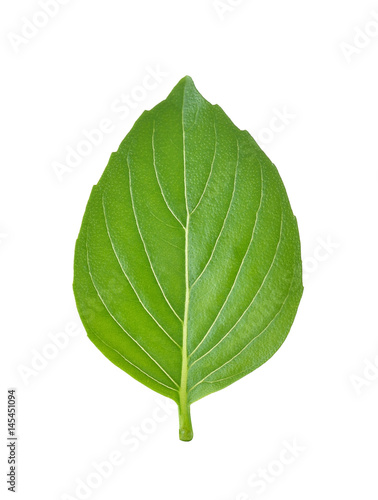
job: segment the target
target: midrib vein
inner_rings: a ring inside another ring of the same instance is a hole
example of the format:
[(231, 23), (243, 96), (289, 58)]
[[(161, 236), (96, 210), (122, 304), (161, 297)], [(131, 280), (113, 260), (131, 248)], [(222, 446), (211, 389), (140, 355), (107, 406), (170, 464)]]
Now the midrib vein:
[(184, 179), (184, 190), (186, 210), (185, 241), (185, 302), (183, 326), (182, 353), (182, 360), (181, 381), (179, 393), (180, 401), (180, 405), (182, 409), (187, 408), (187, 392), (188, 370), (187, 342), (188, 338), (188, 320), (190, 295), (189, 278), (189, 236), (190, 214), (188, 206), (186, 168), (186, 144), (184, 120), (185, 89), (183, 93), (182, 116), (183, 153)]

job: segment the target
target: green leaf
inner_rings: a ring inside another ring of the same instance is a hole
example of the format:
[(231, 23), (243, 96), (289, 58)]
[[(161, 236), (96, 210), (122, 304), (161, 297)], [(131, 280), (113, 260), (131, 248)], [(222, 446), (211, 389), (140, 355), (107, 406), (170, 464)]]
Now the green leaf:
[(274, 354), (286, 338), (295, 316), (302, 293), (302, 271), (298, 230), (285, 190), (277, 170), (248, 133), (238, 129), (218, 106), (213, 106), (200, 95), (189, 77), (184, 77), (166, 99), (150, 111), (144, 112), (110, 160), (98, 184), (93, 187), (76, 245), (74, 289), (78, 309), (89, 338), (109, 360), (146, 386), (174, 400), (179, 405), (180, 439), (191, 440), (190, 404), (231, 384), (260, 366)]

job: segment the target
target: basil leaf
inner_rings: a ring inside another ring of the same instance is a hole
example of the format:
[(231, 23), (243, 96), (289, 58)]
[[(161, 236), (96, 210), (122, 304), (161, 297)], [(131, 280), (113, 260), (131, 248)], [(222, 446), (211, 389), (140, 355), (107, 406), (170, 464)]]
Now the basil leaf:
[(302, 271), (297, 224), (277, 170), (246, 131), (240, 131), (217, 105), (213, 106), (200, 95), (189, 77), (184, 77), (166, 100), (141, 116), (111, 159), (99, 182), (92, 190), (76, 245), (74, 289), (78, 309), (89, 338), (109, 360), (146, 386), (176, 401), (179, 407), (180, 439), (189, 441), (193, 435), (190, 415), (190, 404), (229, 385), (259, 367), (275, 353), (285, 339), (294, 319), (302, 293)]

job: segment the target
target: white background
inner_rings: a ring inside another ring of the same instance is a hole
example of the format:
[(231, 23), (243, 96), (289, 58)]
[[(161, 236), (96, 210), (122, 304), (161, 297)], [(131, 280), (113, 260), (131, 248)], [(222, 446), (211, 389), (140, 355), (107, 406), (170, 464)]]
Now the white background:
[[(18, 388), (18, 498), (23, 500), (122, 499), (207, 500), (376, 498), (378, 454), (378, 374), (369, 363), (378, 364), (377, 275), (378, 3), (364, 0), (243, 0), (221, 0), (217, 10), (212, 0), (66, 1), (42, 28), (25, 30), (27, 20), (46, 21), (36, 0), (2, 0), (0, 9), (1, 29), (1, 164), (0, 197), (1, 332), (1, 490), (6, 492), (6, 403), (8, 386)], [(240, 128), (249, 130), (278, 167), (299, 223), (306, 276), (304, 295), (293, 327), (281, 350), (263, 367), (226, 389), (200, 401), (191, 407), (195, 436), (191, 443), (179, 442), (176, 411), (156, 409), (166, 401), (112, 365), (87, 339), (77, 316), (71, 285), (74, 245), (92, 185), (97, 182), (109, 158), (144, 109), (149, 109), (165, 98), (176, 83), (187, 73), (193, 78), (200, 92), (213, 103), (218, 103)], [(85, 130), (97, 129), (103, 118), (112, 121), (112, 131), (73, 169), (59, 180), (52, 166), (64, 162), (68, 147), (77, 148)], [(104, 478), (93, 476), (94, 464), (106, 461), (115, 449), (124, 461)], [(51, 351), (51, 334), (62, 333), (70, 322), (79, 330), (58, 352)], [(164, 74), (151, 90), (140, 90), (148, 71), (159, 68)], [(123, 94), (131, 96), (132, 108), (121, 115), (114, 107)], [(93, 487), (78, 496), (77, 486), (89, 480)], [(299, 451), (292, 456), (282, 450), (294, 441)], [(44, 351), (55, 357), (33, 368)], [(126, 432), (142, 432), (135, 441), (124, 441)], [(273, 119), (280, 111), (291, 117), (282, 122)], [(20, 41), (23, 29), (30, 37)], [(255, 485), (258, 475), (267, 477)]]

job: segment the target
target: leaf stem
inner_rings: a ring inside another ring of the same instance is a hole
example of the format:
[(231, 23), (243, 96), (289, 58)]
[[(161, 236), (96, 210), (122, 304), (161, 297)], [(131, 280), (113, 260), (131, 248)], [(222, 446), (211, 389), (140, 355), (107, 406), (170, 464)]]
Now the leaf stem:
[(190, 406), (187, 401), (183, 402), (180, 401), (179, 408), (179, 423), (180, 427), (179, 432), (179, 436), (180, 440), (185, 441), (191, 441), (193, 437), (193, 432), (190, 411)]

